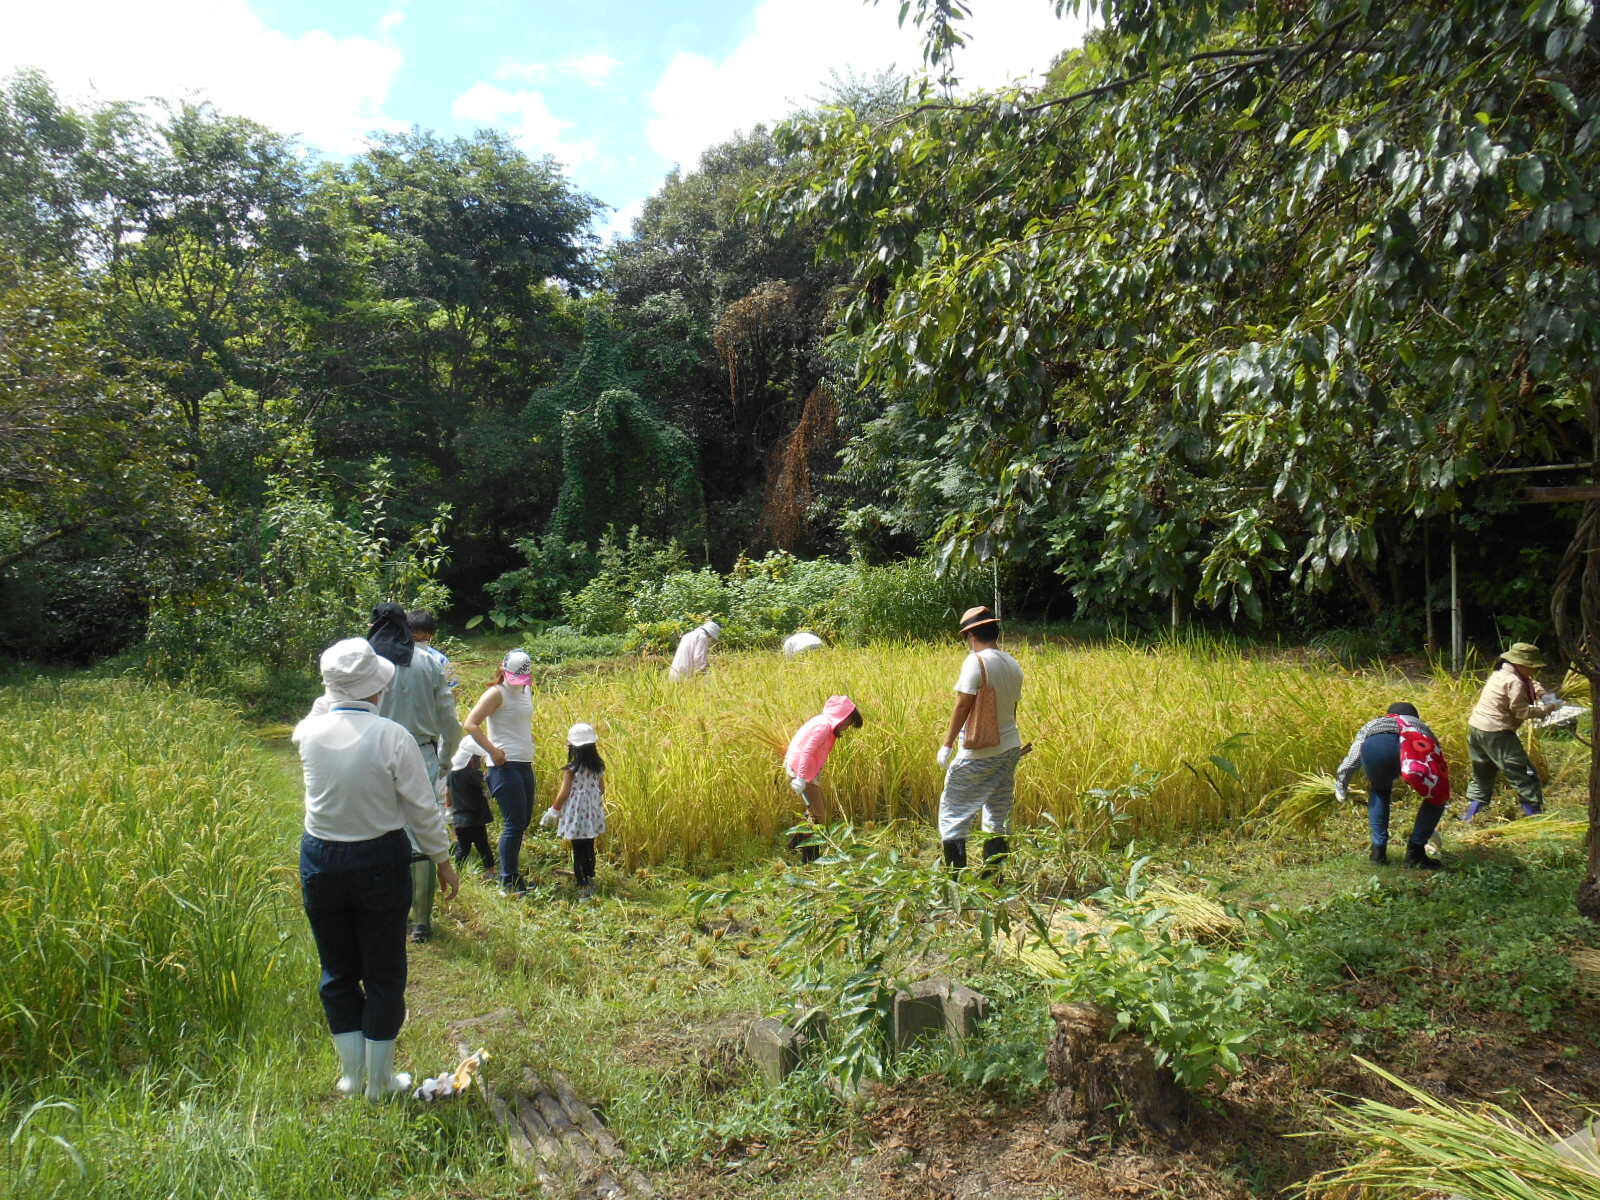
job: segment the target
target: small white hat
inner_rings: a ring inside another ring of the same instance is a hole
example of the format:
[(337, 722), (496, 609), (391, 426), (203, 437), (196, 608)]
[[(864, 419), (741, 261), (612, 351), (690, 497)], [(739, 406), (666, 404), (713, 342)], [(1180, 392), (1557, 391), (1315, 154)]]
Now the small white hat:
[(365, 638), (348, 638), (332, 644), (320, 656), (320, 670), (325, 689), (334, 699), (364, 700), (385, 690), (393, 679), (396, 669), (392, 662), (376, 653)]
[(569, 745), (576, 746), (593, 745), (597, 743), (598, 737), (597, 732), (591, 724), (580, 722), (572, 725), (568, 731), (567, 740)]
[(721, 626), (715, 620), (707, 620), (702, 627), (714, 640), (719, 640), (722, 632)]

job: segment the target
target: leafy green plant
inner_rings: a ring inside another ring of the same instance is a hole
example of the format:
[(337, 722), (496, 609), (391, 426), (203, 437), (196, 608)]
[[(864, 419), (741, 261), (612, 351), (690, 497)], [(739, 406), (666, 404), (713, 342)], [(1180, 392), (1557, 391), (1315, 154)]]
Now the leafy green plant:
[(1064, 927), (1052, 924), (1048, 915), (1030, 907), (1029, 918), (1035, 940), (1028, 960), (1047, 977), (1059, 980), (1062, 995), (1098, 1004), (1115, 1015), (1114, 1034), (1132, 1030), (1148, 1042), (1181, 1085), (1200, 1091), (1223, 1073), (1239, 1070), (1239, 1051), (1260, 1029), (1259, 1002), (1268, 988), (1269, 974), (1251, 953), (1215, 948), (1174, 933), (1166, 907), (1144, 902), (1147, 889), (1143, 873), (1147, 857), (1132, 863), (1121, 886), (1101, 889), (1081, 911), (1082, 919)]
[[(907, 984), (916, 964), (932, 945), (948, 942), (958, 949), (986, 955), (995, 938), (1010, 931), (1009, 896), (984, 884), (975, 872), (952, 873), (922, 857), (909, 858), (893, 847), (858, 840), (850, 826), (835, 826), (825, 831), (805, 830), (825, 845), (825, 852), (812, 871), (789, 870), (759, 882), (753, 890), (764, 903), (777, 911), (786, 934), (772, 955), (775, 968), (788, 979), (798, 1000), (825, 1008), (835, 1029), (827, 1070), (848, 1086), (884, 1075), (893, 1050), (893, 996)], [(727, 904), (742, 896), (736, 889), (697, 893), (695, 909)]]

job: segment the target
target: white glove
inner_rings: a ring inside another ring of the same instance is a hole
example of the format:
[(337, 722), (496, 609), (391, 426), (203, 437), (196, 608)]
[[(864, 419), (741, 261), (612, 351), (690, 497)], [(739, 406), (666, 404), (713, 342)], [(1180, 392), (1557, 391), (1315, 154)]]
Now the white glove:
[(542, 828), (551, 828), (555, 827), (559, 819), (559, 811), (553, 806), (548, 808), (541, 818), (539, 823)]
[(943, 768), (947, 766), (952, 755), (953, 747), (948, 745), (944, 745), (939, 748), (936, 756), (939, 767)]

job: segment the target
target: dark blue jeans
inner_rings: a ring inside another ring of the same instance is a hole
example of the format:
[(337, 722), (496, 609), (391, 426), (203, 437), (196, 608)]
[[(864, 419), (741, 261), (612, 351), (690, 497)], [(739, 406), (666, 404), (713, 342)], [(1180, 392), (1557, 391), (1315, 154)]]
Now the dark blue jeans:
[(1368, 736), (1362, 743), (1360, 753), (1361, 764), (1370, 787), (1369, 810), (1369, 823), (1372, 842), (1377, 845), (1387, 845), (1392, 790), (1400, 772), (1399, 735), (1392, 733), (1379, 733)]
[(520, 881), (520, 851), (525, 831), (530, 822), (535, 793), (535, 777), (532, 762), (508, 762), (502, 766), (491, 766), (489, 770), (489, 787), (502, 815), (502, 829), (499, 841), (501, 883), (509, 888)]
[(317, 946), (322, 971), (319, 993), (332, 1034), (361, 1031), (371, 1040), (392, 1040), (397, 1036), (405, 1017), (404, 995), (407, 977), (406, 932), (412, 897), (409, 841), (403, 828), (364, 842), (340, 843), (303, 835), (299, 860), (303, 903)]

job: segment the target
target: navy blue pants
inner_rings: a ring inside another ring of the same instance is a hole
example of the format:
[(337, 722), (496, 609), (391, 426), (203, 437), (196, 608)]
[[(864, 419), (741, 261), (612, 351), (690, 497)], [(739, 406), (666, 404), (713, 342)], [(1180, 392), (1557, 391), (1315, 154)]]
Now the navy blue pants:
[(509, 761), (501, 766), (491, 766), (488, 773), (490, 790), (498, 805), (502, 816), (502, 828), (499, 843), (501, 881), (507, 888), (520, 883), (520, 851), (526, 829), (530, 822), (535, 793), (535, 777), (532, 763)]
[(412, 900), (409, 841), (403, 829), (364, 842), (338, 843), (303, 834), (300, 857), (303, 904), (315, 939), (322, 970), (319, 992), (331, 1034), (362, 1031), (369, 1040), (393, 1040), (404, 1022), (407, 973), (406, 941), (407, 919)]
[[(1392, 792), (1400, 777), (1399, 734), (1378, 733), (1368, 736), (1362, 743), (1360, 753), (1362, 767), (1369, 784), (1369, 824), (1372, 843), (1385, 846), (1389, 839), (1389, 822)], [(1407, 844), (1421, 848), (1426, 845), (1438, 823), (1444, 807), (1427, 803), (1424, 799), (1420, 806)]]

